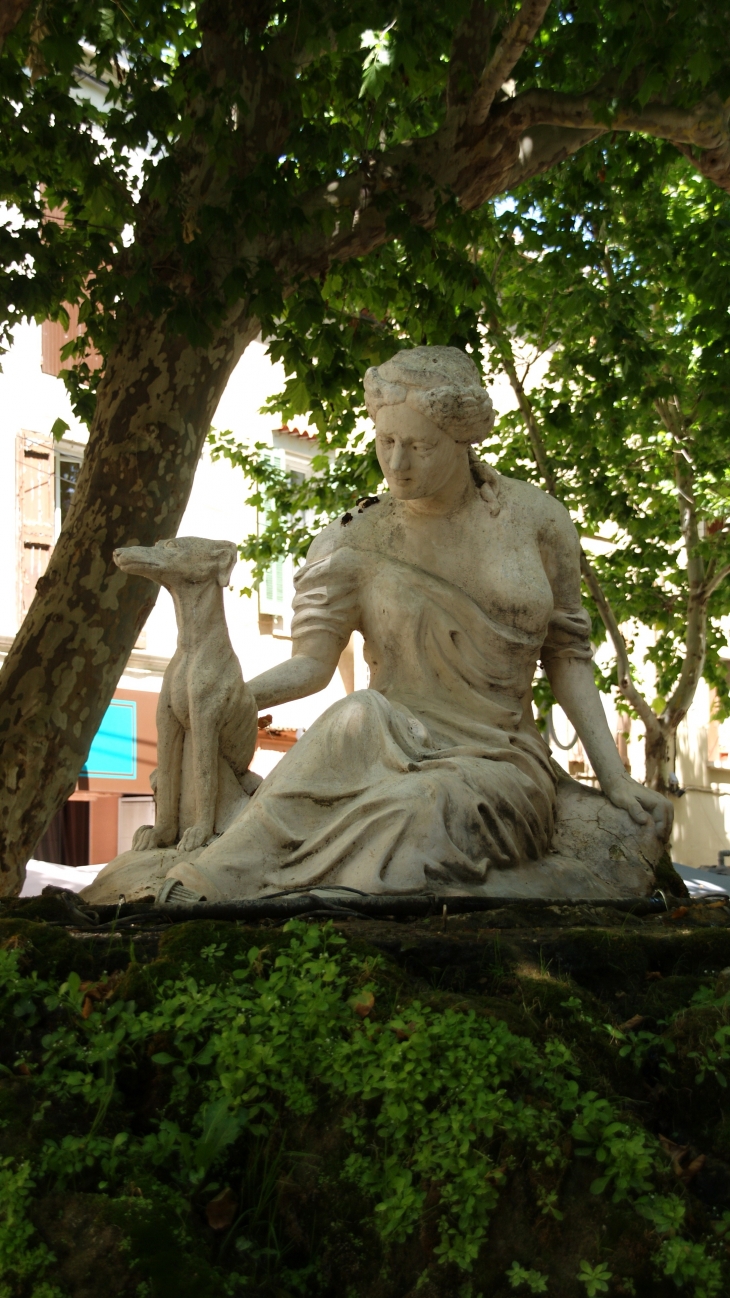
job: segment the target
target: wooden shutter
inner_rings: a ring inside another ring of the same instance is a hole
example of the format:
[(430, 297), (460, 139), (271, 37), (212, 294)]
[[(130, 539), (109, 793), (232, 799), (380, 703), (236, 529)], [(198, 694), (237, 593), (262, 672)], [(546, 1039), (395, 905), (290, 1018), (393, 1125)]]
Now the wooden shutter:
[(16, 454), (20, 528), (19, 543), (20, 552), (19, 575), (19, 617), (22, 622), (32, 601), (38, 579), (46, 570), (54, 542), (55, 478), (55, 461), (53, 440), (34, 433), (23, 432), (16, 438)]
[(70, 305), (67, 309), (69, 316), (69, 329), (65, 330), (60, 322), (45, 320), (42, 325), (42, 358), (41, 367), (44, 374), (58, 376), (62, 370), (72, 368), (73, 360), (61, 360), (61, 350), (64, 345), (78, 336), (78, 307)]
[(261, 590), (261, 599), (260, 603), (261, 611), (280, 615), (284, 609), (284, 559), (280, 558), (275, 560), (266, 572)]
[[(72, 369), (75, 363), (74, 358), (61, 360), (61, 349), (69, 342), (75, 339), (85, 331), (85, 325), (78, 322), (79, 309), (77, 305), (65, 304), (69, 319), (69, 329), (65, 330), (60, 322), (45, 320), (42, 325), (42, 356), (41, 367), (43, 373), (57, 377), (61, 371)], [(103, 362), (98, 351), (93, 347), (85, 358), (91, 371), (100, 368)]]

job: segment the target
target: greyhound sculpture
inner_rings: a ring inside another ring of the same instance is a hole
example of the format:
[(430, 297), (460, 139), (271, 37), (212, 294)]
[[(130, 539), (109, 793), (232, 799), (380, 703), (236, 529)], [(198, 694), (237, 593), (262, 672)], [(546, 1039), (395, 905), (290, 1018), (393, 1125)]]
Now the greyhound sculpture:
[(257, 732), (257, 704), (243, 678), (240, 665), (230, 641), (223, 607), (223, 588), (227, 585), (238, 554), (232, 542), (187, 537), (158, 542), (154, 547), (130, 546), (115, 550), (114, 561), (123, 572), (149, 578), (171, 591), (178, 627), (178, 645), (165, 672), (157, 710), (158, 752), (155, 825), (137, 828), (132, 845), (136, 852), (175, 844), (180, 834), (180, 808), (184, 746), (191, 744), (195, 809), (194, 822), (183, 830), (178, 849), (189, 853), (209, 842), (215, 831), (221, 757), (228, 763), (244, 793), (252, 793), (260, 779), (247, 770), (255, 749)]

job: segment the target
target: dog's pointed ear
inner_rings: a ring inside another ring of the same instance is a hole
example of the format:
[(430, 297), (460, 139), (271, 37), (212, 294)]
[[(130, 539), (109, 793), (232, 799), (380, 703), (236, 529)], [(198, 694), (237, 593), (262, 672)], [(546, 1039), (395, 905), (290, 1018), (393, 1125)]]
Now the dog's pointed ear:
[(218, 584), (222, 587), (226, 587), (229, 583), (231, 574), (238, 558), (238, 553), (237, 548), (233, 542), (225, 542), (221, 544), (218, 556), (218, 571), (217, 578)]

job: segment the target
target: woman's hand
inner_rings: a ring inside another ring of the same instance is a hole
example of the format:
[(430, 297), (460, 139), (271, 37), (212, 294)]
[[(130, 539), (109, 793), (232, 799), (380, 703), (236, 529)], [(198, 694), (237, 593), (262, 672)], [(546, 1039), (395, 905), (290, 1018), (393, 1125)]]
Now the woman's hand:
[(638, 824), (645, 824), (651, 816), (655, 822), (657, 833), (661, 839), (667, 839), (672, 827), (674, 811), (669, 800), (657, 792), (638, 783), (627, 772), (622, 775), (601, 785), (603, 791), (614, 805), (625, 809)]

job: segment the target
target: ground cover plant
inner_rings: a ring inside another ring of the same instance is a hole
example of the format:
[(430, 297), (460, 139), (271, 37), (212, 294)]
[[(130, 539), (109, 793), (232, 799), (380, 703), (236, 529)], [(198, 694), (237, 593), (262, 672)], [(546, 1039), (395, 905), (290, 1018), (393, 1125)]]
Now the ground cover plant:
[[(49, 926), (20, 918), (0, 920), (0, 1011), (3, 1026), (0, 1089), (0, 1293), (3, 1298), (78, 1298), (103, 1291), (137, 1298), (216, 1294), (392, 1296), (410, 1294), (456, 1295), (677, 1293), (713, 1298), (728, 1286), (725, 1237), (730, 1221), (730, 1170), (716, 1157), (710, 1196), (693, 1193), (706, 1160), (676, 1128), (687, 1087), (703, 1088), (696, 1139), (708, 1136), (701, 1122), (716, 1123), (730, 1054), (730, 995), (701, 973), (673, 975), (647, 985), (656, 1009), (621, 1026), (614, 1011), (567, 974), (508, 969), (489, 938), (487, 973), (468, 994), (445, 990), (332, 927), (292, 922), (283, 930), (243, 930), (231, 924), (191, 923), (165, 934), (153, 961), (130, 960), (116, 942), (111, 960)], [(574, 933), (567, 948), (579, 969), (581, 945), (593, 938), (592, 968), (611, 967), (631, 935), (608, 934), (609, 957), (595, 954), (605, 936)]]

